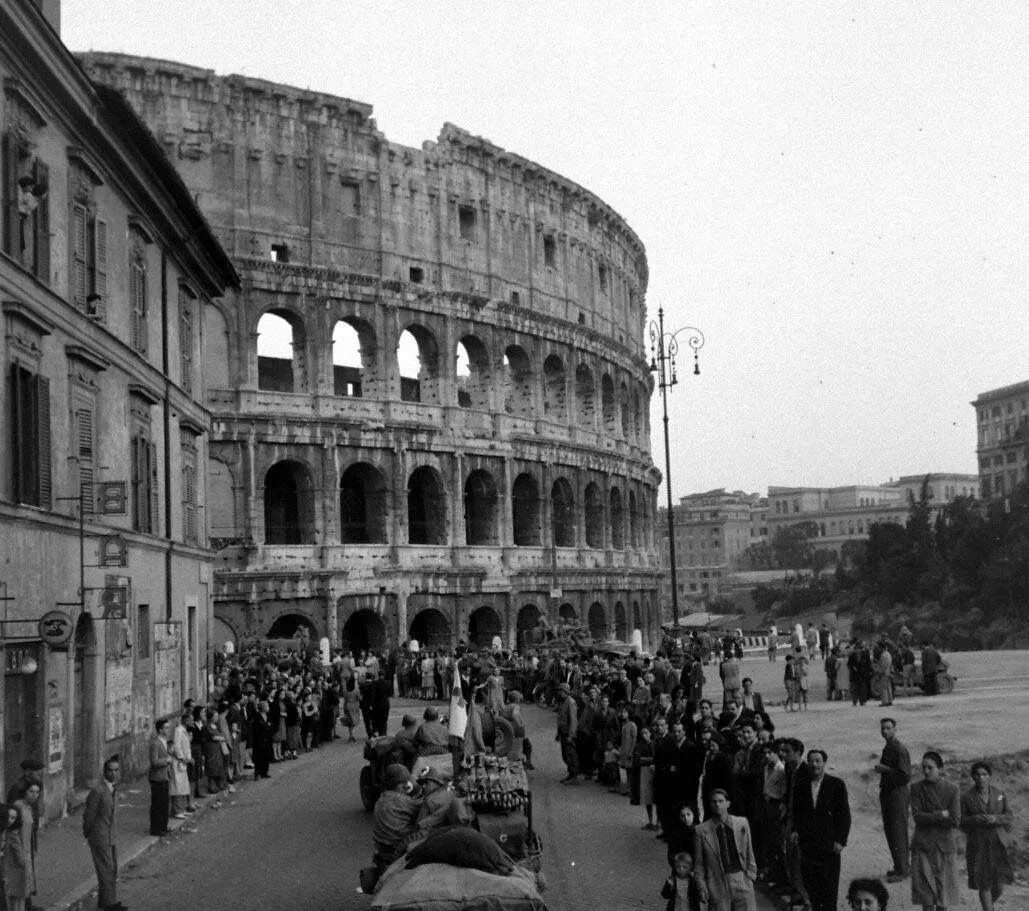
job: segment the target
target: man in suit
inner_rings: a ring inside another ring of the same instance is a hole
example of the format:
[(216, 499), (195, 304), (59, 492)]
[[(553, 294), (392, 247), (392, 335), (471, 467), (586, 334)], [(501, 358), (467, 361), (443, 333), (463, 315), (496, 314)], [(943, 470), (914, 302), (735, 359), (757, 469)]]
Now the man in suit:
[(765, 713), (765, 709), (762, 697), (760, 693), (754, 691), (753, 686), (753, 680), (749, 677), (742, 679), (742, 696), (740, 702), (744, 711), (750, 714)]
[(812, 749), (807, 754), (808, 777), (806, 781), (798, 781), (793, 793), (793, 810), (791, 839), (799, 849), (801, 873), (813, 911), (837, 911), (841, 861), (840, 855), (846, 844), (851, 824), (851, 817), (846, 786), (841, 779), (824, 773), (828, 757), (824, 750)]
[(125, 911), (126, 907), (117, 900), (116, 891), (118, 870), (114, 837), (114, 823), (117, 785), (120, 778), (120, 763), (118, 755), (113, 755), (106, 760), (103, 766), (103, 779), (88, 794), (83, 813), (83, 833), (89, 846), (98, 881), (98, 908), (102, 911)]
[(159, 837), (168, 834), (169, 806), (169, 790), (171, 757), (168, 746), (168, 719), (159, 719), (155, 724), (155, 730), (149, 744), (149, 772), (148, 777), (150, 788), (150, 835)]
[(710, 795), (710, 817), (696, 828), (694, 849), (695, 867), (694, 877), (702, 900), (707, 902), (709, 911), (756, 911), (754, 883), (758, 871), (752, 846), (750, 829), (746, 819), (729, 814), (730, 801), (726, 790), (714, 789)]

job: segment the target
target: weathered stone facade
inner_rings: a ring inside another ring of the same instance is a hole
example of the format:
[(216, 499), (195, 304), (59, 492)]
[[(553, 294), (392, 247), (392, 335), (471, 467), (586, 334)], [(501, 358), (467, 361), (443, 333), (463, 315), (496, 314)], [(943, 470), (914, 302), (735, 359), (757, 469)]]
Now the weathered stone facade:
[[(657, 473), (650, 456), (648, 413), (652, 387), (643, 345), (647, 267), (642, 243), (616, 212), (581, 186), (450, 125), (419, 150), (392, 144), (378, 131), (367, 104), (158, 60), (92, 53), (81, 59), (93, 79), (120, 89), (166, 148), (243, 278), (243, 291), (205, 322), (207, 404), (213, 414), (206, 516), (216, 558), (215, 613), (234, 635), (290, 634), (301, 623), (313, 634), (360, 648), (413, 637), (430, 643), (487, 642), (495, 633), (512, 643), (539, 618), (577, 618), (599, 637), (626, 639), (635, 626), (649, 641), (659, 623), (654, 525)], [(280, 318), (293, 356), (260, 353), (271, 315)], [(406, 371), (397, 354), (406, 337), (417, 345), (417, 368)], [(353, 339), (350, 361), (341, 355), (343, 330)]]

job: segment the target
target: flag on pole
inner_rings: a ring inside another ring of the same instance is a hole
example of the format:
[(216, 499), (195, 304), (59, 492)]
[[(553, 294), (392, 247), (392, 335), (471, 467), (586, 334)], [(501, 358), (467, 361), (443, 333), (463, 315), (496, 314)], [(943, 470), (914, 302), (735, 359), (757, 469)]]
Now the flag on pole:
[(468, 722), (467, 703), (462, 694), (461, 682), (457, 660), (455, 659), (453, 667), (453, 678), (451, 696), (449, 720), (449, 734), (463, 739)]

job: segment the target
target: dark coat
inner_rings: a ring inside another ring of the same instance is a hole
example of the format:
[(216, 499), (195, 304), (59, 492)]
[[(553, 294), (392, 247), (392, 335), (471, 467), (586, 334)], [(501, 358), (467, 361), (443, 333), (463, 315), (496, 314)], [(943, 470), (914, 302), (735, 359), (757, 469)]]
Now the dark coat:
[(829, 774), (825, 774), (819, 791), (817, 805), (812, 804), (810, 778), (797, 782), (793, 794), (793, 831), (798, 833), (801, 849), (824, 853), (830, 850), (834, 842), (846, 846), (851, 824), (851, 817), (846, 786), (842, 780)]

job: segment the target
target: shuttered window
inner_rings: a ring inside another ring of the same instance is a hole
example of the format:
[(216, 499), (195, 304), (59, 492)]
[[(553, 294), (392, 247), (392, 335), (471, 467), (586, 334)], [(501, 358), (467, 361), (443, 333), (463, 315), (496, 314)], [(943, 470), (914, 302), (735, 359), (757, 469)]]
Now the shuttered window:
[(77, 448), (78, 488), (81, 498), (82, 508), (85, 515), (94, 514), (96, 501), (94, 484), (95, 462), (94, 442), (95, 438), (94, 413), (92, 406), (82, 403), (78, 403), (74, 413), (73, 426), (74, 444)]
[(130, 439), (132, 512), (133, 530), (156, 535), (158, 523), (158, 488), (156, 447), (144, 434), (140, 433)]
[(130, 282), (129, 293), (131, 309), (131, 337), (130, 342), (133, 349), (142, 355), (147, 353), (148, 330), (147, 325), (146, 274), (145, 263), (141, 260), (133, 260), (130, 264)]
[(49, 509), (52, 501), (49, 380), (16, 363), (11, 365), (9, 385), (11, 476), (13, 498), (17, 502)]
[(187, 393), (192, 394), (193, 388), (193, 365), (194, 337), (193, 300), (185, 290), (180, 290), (179, 300), (180, 308), (180, 336), (179, 340), (180, 352), (180, 379), (183, 390)]
[(86, 299), (89, 292), (87, 254), (88, 248), (88, 212), (85, 206), (76, 203), (72, 209), (71, 239), (72, 243), (72, 266), (71, 275), (72, 291), (71, 295), (73, 305), (79, 310), (84, 312), (86, 308)]

